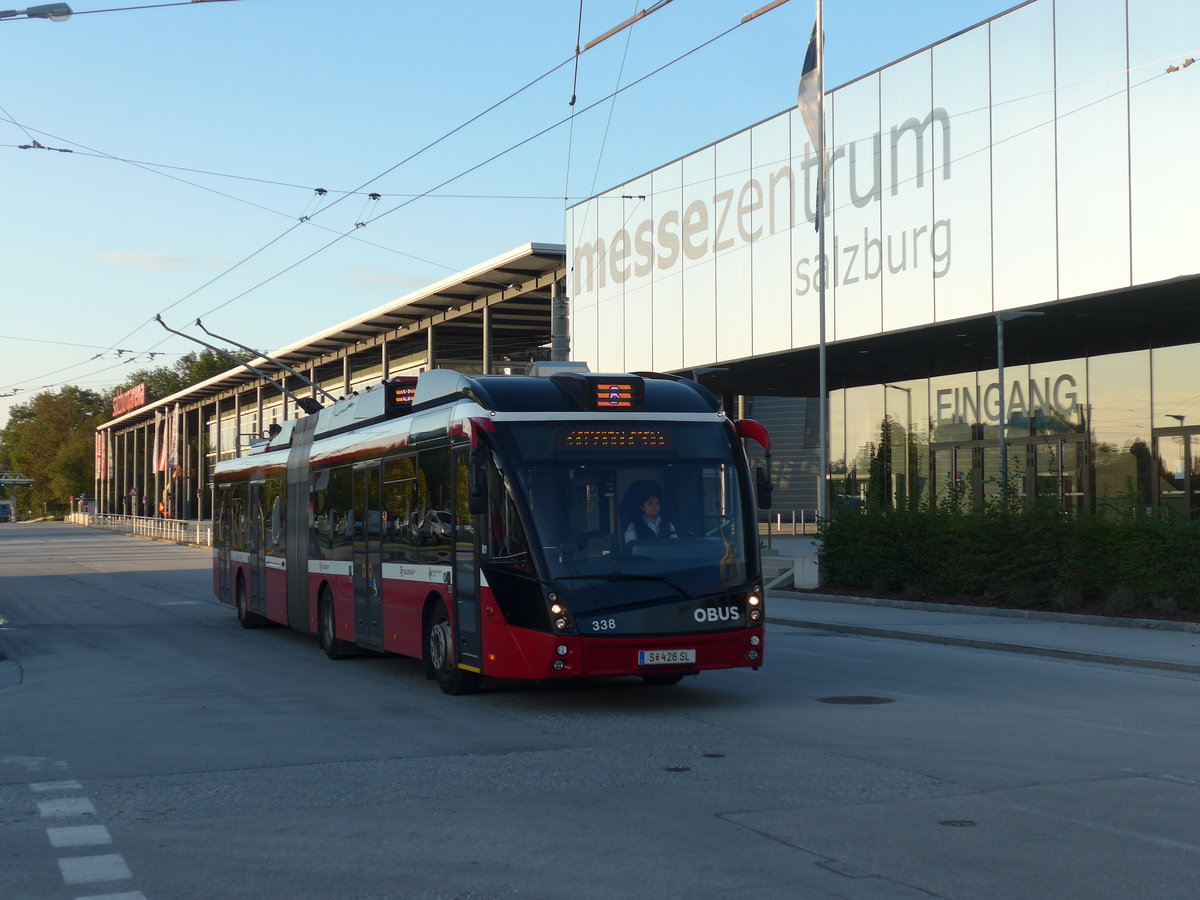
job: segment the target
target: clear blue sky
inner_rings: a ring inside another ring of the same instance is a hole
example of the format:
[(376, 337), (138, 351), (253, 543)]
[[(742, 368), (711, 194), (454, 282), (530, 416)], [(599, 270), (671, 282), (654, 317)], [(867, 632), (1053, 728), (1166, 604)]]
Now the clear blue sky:
[[(134, 4), (70, 0), (77, 14), (66, 22), (0, 19), (0, 157), (4, 162), (4, 214), (0, 234), (0, 396), (0, 425), (13, 405), (66, 383), (104, 390), (133, 369), (168, 364), (196, 347), (151, 323), (156, 312), (178, 329), (201, 317), (210, 329), (266, 351), (283, 346), (527, 242), (563, 243), (564, 196), (574, 203), (794, 105), (800, 68), (815, 13), (813, 0), (793, 0), (589, 110), (600, 99), (721, 34), (768, 0), (675, 0), (599, 46), (560, 69), (436, 147), (393, 169), (417, 151), (574, 55), (581, 7), (573, 0), (402, 2), (391, 1), (239, 0), (112, 12), (87, 12)], [(835, 87), (1016, 5), (1004, 0), (825, 0), (826, 87)], [(581, 11), (583, 44), (650, 4), (648, 0), (588, 0)], [(573, 86), (578, 96), (574, 126), (562, 125), (422, 199), (404, 203), (568, 117)], [(350, 229), (354, 234), (258, 287)], [(365, 184), (382, 198), (341, 196)], [(74, 152), (18, 148), (33, 141)], [(314, 187), (329, 190), (319, 215)], [(386, 214), (363, 229), (353, 224)]]

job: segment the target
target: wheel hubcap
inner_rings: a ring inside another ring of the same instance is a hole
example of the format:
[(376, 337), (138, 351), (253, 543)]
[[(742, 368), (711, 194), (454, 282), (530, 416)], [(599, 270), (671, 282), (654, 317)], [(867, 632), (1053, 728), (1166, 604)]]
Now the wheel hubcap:
[(446, 667), (449, 657), (450, 628), (447, 621), (441, 620), (432, 627), (430, 634), (430, 661), (434, 668), (440, 670)]

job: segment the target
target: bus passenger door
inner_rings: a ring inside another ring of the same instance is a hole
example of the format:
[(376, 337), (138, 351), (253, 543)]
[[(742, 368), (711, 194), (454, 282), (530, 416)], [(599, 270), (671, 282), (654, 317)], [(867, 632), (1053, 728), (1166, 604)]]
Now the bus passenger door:
[(356, 467), (353, 473), (354, 520), (353, 525), (353, 566), (355, 613), (355, 634), (359, 644), (378, 649), (383, 648), (382, 557), (382, 506), (380, 484), (380, 462), (374, 461)]
[(250, 573), (248, 602), (250, 610), (263, 615), (266, 611), (265, 572), (265, 546), (266, 542), (264, 505), (265, 482), (260, 480), (250, 483), (247, 531), (247, 544)]
[(233, 509), (231, 491), (227, 485), (223, 485), (217, 489), (217, 509), (216, 516), (218, 537), (217, 542), (218, 600), (223, 603), (232, 603), (230, 570), (231, 566), (231, 547), (233, 536)]
[(475, 672), (482, 672), (482, 645), (480, 619), (479, 576), (479, 539), (468, 508), (469, 480), (469, 447), (459, 446), (453, 450), (452, 560), (454, 611), (454, 631), (458, 638), (457, 657), (459, 663)]

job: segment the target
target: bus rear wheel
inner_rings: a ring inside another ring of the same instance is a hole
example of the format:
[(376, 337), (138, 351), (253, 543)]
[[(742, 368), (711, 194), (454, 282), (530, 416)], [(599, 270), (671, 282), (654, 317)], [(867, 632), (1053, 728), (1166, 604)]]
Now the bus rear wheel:
[(236, 607), (237, 617), (242, 627), (246, 629), (258, 628), (265, 624), (265, 619), (258, 614), (249, 610), (247, 601), (245, 583), (240, 577), (237, 582), (236, 595)]
[(424, 653), (427, 671), (431, 671), (441, 690), (448, 695), (459, 695), (472, 693), (478, 689), (481, 679), (479, 674), (459, 668), (454, 662), (453, 633), (444, 601), (438, 599), (426, 625), (424, 637)]
[(322, 589), (319, 597), (318, 614), (318, 637), (319, 645), (329, 659), (338, 660), (352, 655), (352, 645), (348, 642), (337, 638), (336, 622), (333, 599), (331, 594), (327, 587)]

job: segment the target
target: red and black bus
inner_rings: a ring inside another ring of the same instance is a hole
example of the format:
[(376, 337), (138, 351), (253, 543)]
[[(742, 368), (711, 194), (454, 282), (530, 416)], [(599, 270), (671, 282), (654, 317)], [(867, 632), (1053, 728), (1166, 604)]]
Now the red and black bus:
[[(218, 463), (215, 470), (214, 590), (248, 628), (272, 622), (315, 635), (331, 659), (366, 650), (415, 656), (447, 694), (472, 692), (484, 677), (539, 680), (636, 674), (653, 683), (673, 683), (700, 670), (762, 666), (764, 611), (755, 504), (769, 505), (769, 478), (759, 469), (752, 478), (741, 438), (768, 443), (765, 430), (751, 420), (729, 421), (710, 392), (692, 380), (662, 374), (596, 375), (581, 367), (548, 375), (465, 376), (445, 369), (394, 380), (290, 422), (250, 454)], [(659, 498), (664, 526), (658, 538), (632, 527), (650, 493)]]

